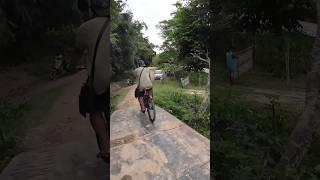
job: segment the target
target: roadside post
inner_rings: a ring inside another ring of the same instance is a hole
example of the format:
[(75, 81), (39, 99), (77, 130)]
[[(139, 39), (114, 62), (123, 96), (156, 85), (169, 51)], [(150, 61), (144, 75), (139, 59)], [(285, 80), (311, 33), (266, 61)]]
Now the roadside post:
[(189, 76), (185, 77), (187, 78), (180, 78), (181, 84), (183, 89), (185, 87), (189, 84)]

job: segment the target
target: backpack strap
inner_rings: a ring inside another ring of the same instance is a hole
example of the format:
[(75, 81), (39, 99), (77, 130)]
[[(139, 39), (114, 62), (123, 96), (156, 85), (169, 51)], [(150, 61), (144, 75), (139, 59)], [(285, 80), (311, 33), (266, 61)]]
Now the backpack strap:
[(109, 20), (107, 19), (102, 26), (102, 27), (97, 38), (94, 50), (93, 59), (91, 66), (92, 66), (91, 68), (91, 72), (89, 76), (89, 81), (90, 85), (94, 90), (93, 86), (94, 88), (94, 76), (96, 56), (98, 47), (103, 34), (106, 28), (109, 23)]

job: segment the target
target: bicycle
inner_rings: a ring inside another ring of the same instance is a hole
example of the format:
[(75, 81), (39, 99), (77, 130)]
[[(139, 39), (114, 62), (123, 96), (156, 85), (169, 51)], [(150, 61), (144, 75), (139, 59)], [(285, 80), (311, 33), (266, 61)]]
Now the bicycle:
[(143, 101), (148, 114), (149, 118), (152, 123), (154, 123), (156, 116), (155, 103), (154, 105), (153, 93), (152, 88), (144, 88), (144, 92)]
[(66, 75), (70, 70), (70, 64), (64, 59), (62, 55), (58, 55), (60, 56), (56, 56), (54, 60), (54, 63), (50, 70), (49, 75), (49, 79), (52, 80), (53, 80), (59, 77), (60, 76)]

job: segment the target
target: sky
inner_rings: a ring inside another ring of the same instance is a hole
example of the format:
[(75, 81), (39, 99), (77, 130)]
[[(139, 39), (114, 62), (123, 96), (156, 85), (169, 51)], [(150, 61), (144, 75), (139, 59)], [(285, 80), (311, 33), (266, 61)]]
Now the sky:
[[(135, 20), (141, 21), (145, 22), (148, 28), (147, 30), (143, 32), (146, 38), (147, 36), (149, 40), (149, 41), (154, 44), (160, 46), (164, 40), (162, 39), (160, 33), (162, 32), (156, 26), (158, 25), (160, 21), (172, 18), (171, 14), (176, 9), (174, 5), (177, 1), (178, 0), (128, 0), (126, 1), (127, 7), (126, 5), (125, 10), (130, 10), (133, 14), (134, 21)], [(160, 51), (156, 49), (154, 49), (158, 52)]]

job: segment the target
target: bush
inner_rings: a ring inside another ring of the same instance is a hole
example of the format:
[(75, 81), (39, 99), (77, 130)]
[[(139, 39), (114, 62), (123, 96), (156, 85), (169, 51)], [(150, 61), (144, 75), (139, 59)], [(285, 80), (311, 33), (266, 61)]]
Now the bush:
[(159, 54), (157, 54), (157, 55), (153, 57), (152, 62), (152, 63), (154, 66), (158, 66), (162, 64), (170, 62), (169, 61), (169, 59), (164, 59), (159, 56)]
[[(295, 118), (299, 112), (285, 109), (277, 106), (276, 116), (273, 116), (270, 106), (254, 104), (246, 102), (234, 96), (227, 90), (224, 89), (211, 93), (211, 128), (212, 130), (211, 137), (214, 141), (211, 148), (211, 152), (214, 156), (215, 162), (212, 170), (216, 179), (269, 179), (267, 178), (275, 179), (275, 167), (280, 158), (284, 146), (287, 142), (292, 129), (295, 123)], [(272, 122), (273, 117), (275, 123)]]
[(201, 97), (195, 95), (191, 96), (181, 91), (177, 91), (170, 89), (161, 89), (155, 88), (156, 90), (155, 96), (156, 100), (156, 104), (162, 107), (166, 110), (184, 122), (197, 131), (201, 134), (209, 138), (210, 133), (210, 129), (209, 110), (204, 116), (199, 116), (199, 108), (202, 101)]
[(25, 123), (21, 121), (21, 119), (24, 114), (28, 109), (29, 108), (27, 104), (17, 104), (7, 99), (0, 99), (0, 125), (1, 123), (0, 130), (0, 169), (4, 168), (5, 166), (11, 159), (13, 157), (18, 153), (20, 152), (22, 147), (19, 146), (21, 140), (19, 139), (21, 132), (22, 127), (25, 127)]
[(77, 27), (76, 27), (73, 25), (66, 25), (68, 26), (63, 26), (59, 28), (56, 28), (48, 29), (44, 37), (45, 42), (49, 43), (47, 45), (50, 50), (51, 48), (51, 52), (49, 53), (56, 53), (57, 50), (61, 50), (64, 52), (70, 52), (74, 46)]
[(190, 75), (190, 84), (196, 85), (199, 86), (205, 86), (207, 83), (208, 78), (208, 74), (204, 72), (192, 72)]
[[(265, 33), (263, 34), (256, 34), (256, 53), (255, 68), (258, 67), (258, 69), (256, 69), (265, 73), (272, 73), (276, 77), (285, 77), (286, 73), (285, 61), (286, 59), (286, 44), (284, 40), (284, 36), (288, 35), (290, 44), (290, 65), (291, 77), (293, 77), (300, 74), (304, 74), (308, 72), (311, 64), (311, 54), (313, 43), (313, 38), (304, 35), (300, 33), (278, 34)], [(240, 50), (248, 47), (254, 45), (254, 37), (252, 34), (248, 34), (232, 32), (232, 30), (226, 29), (227, 30), (215, 32), (213, 39), (213, 43), (211, 47), (211, 52), (215, 53), (215, 59), (221, 63), (225, 64), (225, 53), (227, 48), (231, 46), (232, 42), (233, 42), (238, 50)]]
[[(272, 74), (277, 77), (286, 77), (286, 62), (285, 64), (287, 53), (287, 45), (283, 35), (281, 36), (267, 33), (262, 35), (257, 36), (257, 47), (256, 51), (257, 55), (256, 64), (260, 67), (262, 71)], [(289, 36), (290, 54), (290, 71), (292, 77), (299, 74), (304, 74), (308, 72), (311, 64), (311, 54), (313, 39), (304, 35), (296, 33), (286, 34)]]
[(213, 42), (211, 46), (212, 50), (211, 52), (214, 54), (215, 60), (222, 62), (225, 62), (225, 54), (227, 49), (228, 47), (229, 49), (233, 42), (237, 49), (243, 49), (248, 47), (251, 46), (254, 41), (254, 37), (250, 34), (240, 33), (235, 32), (231, 29), (226, 29), (219, 31), (215, 32), (213, 36), (212, 37), (212, 42)]
[(129, 70), (124, 72), (123, 72), (119, 74), (117, 74), (113, 73), (112, 76), (112, 82), (123, 80), (130, 79), (135, 79), (136, 75), (135, 75), (133, 70)]
[(177, 79), (180, 80), (180, 78), (184, 78), (188, 76), (190, 73), (189, 72), (182, 69), (180, 70), (178, 70), (174, 72)]

